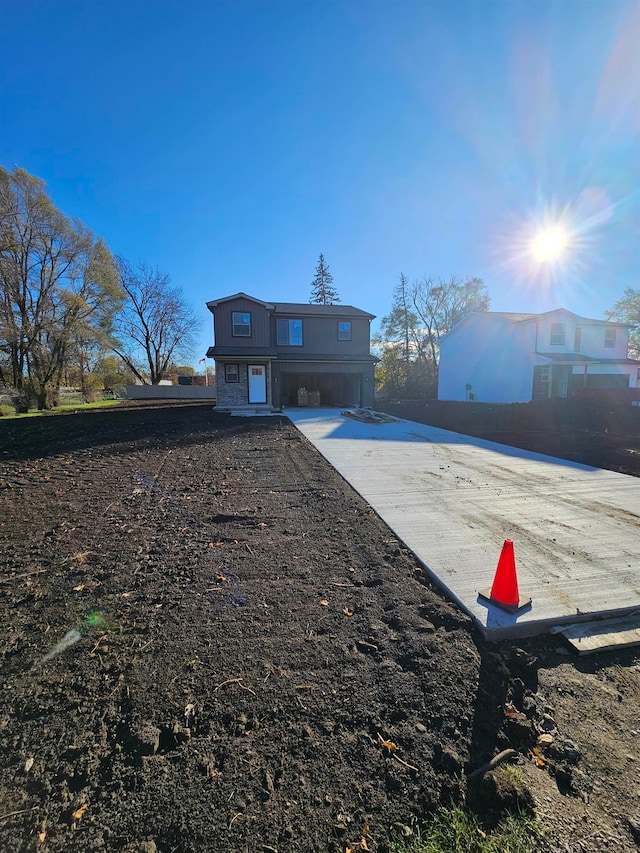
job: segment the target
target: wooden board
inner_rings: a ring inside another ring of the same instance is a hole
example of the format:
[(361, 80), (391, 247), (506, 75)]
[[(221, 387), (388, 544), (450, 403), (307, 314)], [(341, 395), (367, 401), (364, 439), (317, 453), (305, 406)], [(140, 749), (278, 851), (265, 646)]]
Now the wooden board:
[(640, 612), (636, 612), (627, 616), (568, 626), (559, 631), (568, 641), (575, 650), (581, 655), (640, 645)]

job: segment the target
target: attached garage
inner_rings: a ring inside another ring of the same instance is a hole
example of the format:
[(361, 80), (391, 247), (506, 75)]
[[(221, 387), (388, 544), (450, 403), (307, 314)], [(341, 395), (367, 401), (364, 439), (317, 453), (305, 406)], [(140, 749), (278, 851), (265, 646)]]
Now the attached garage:
[(602, 374), (591, 373), (586, 376), (586, 387), (594, 389), (624, 389), (629, 387), (630, 383), (630, 374), (626, 373), (600, 373)]
[(298, 405), (298, 392), (302, 387), (309, 392), (318, 392), (320, 406), (373, 406), (374, 372), (374, 358), (364, 362), (355, 362), (351, 361), (310, 363), (279, 361), (274, 363), (274, 404), (293, 407)]
[(306, 303), (269, 303), (241, 292), (206, 304), (214, 315), (214, 344), (206, 354), (216, 362), (218, 407), (231, 410), (251, 408), (268, 409), (301, 405), (339, 407), (374, 406), (374, 366), (378, 359), (370, 353), (370, 324), (375, 316), (350, 305)]
[(362, 374), (337, 375), (333, 374), (307, 374), (283, 374), (282, 378), (281, 405), (292, 406), (298, 405), (298, 389), (303, 388), (310, 392), (317, 391), (320, 396), (320, 404), (328, 406), (360, 406), (362, 379)]

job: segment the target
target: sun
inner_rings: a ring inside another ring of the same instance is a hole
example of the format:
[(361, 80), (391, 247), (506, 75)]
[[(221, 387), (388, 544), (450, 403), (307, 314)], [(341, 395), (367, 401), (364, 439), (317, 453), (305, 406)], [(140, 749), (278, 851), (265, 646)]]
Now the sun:
[(530, 245), (530, 251), (535, 260), (540, 263), (547, 264), (554, 264), (563, 260), (570, 246), (570, 234), (566, 227), (559, 223), (553, 225), (549, 225), (542, 228), (533, 235)]

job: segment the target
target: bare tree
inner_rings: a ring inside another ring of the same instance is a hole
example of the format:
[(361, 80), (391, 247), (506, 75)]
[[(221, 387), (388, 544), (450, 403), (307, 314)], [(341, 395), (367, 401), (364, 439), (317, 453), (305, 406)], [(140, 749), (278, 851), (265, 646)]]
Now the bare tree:
[(628, 355), (632, 358), (640, 358), (640, 289), (629, 288), (625, 289), (623, 296), (613, 305), (611, 310), (605, 312), (606, 319), (630, 324)]
[(406, 276), (401, 274), (399, 282), (394, 289), (391, 312), (383, 318), (380, 332), (375, 339), (381, 353), (376, 375), (384, 394), (400, 397), (414, 398), (435, 396), (437, 389), (440, 339), (469, 311), (488, 311), (489, 297), (482, 280), (474, 278), (463, 281), (453, 277), (447, 281), (426, 277), (410, 285)]
[(439, 360), (439, 340), (470, 311), (488, 311), (490, 301), (486, 288), (481, 279), (473, 278), (462, 281), (453, 276), (448, 280), (434, 279), (427, 277), (414, 283), (411, 292), (412, 305), (421, 327), (420, 353), (437, 365)]
[(169, 275), (142, 263), (136, 269), (122, 257), (117, 262), (120, 286), (127, 296), (124, 305), (116, 319), (115, 328), (117, 344), (112, 348), (137, 378), (145, 384), (158, 384), (173, 361), (190, 359), (195, 349), (199, 323), (192, 308), (185, 300), (181, 290), (171, 286)]
[(410, 285), (407, 276), (401, 273), (398, 283), (394, 289), (391, 312), (382, 319), (381, 330), (378, 336), (379, 342), (383, 342), (388, 345), (393, 344), (399, 358), (408, 363), (412, 358), (419, 344), (419, 339), (417, 335), (418, 325), (418, 317), (412, 306)]
[(0, 167), (0, 349), (5, 359), (7, 381), (14, 387), (24, 409), (34, 397), (40, 410), (57, 405), (61, 381), (73, 342), (80, 337), (87, 339), (103, 333), (120, 299), (113, 259), (106, 245), (77, 220), (71, 220), (55, 207), (47, 195), (44, 183), (20, 168), (10, 172)]

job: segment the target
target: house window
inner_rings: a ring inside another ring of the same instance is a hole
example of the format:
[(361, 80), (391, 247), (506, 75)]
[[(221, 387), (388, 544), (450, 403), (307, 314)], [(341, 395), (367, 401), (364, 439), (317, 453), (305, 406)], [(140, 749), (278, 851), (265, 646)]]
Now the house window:
[(338, 321), (338, 341), (351, 341), (351, 321)]
[(608, 348), (613, 348), (616, 344), (616, 329), (606, 329), (604, 335), (604, 346)]
[(227, 363), (229, 364), (225, 364), (225, 383), (239, 383), (239, 364), (231, 364)]
[(236, 312), (232, 312), (233, 336), (251, 337), (251, 317), (250, 313)]
[(574, 340), (574, 352), (579, 353), (581, 344), (581, 327), (577, 325), (575, 329)]
[(550, 345), (553, 346), (563, 346), (565, 342), (565, 324), (557, 323), (551, 324)]
[(550, 382), (551, 370), (551, 366), (542, 366), (540, 372), (540, 382), (545, 383)]
[(303, 346), (302, 333), (302, 319), (277, 319), (277, 345), (299, 346)]

